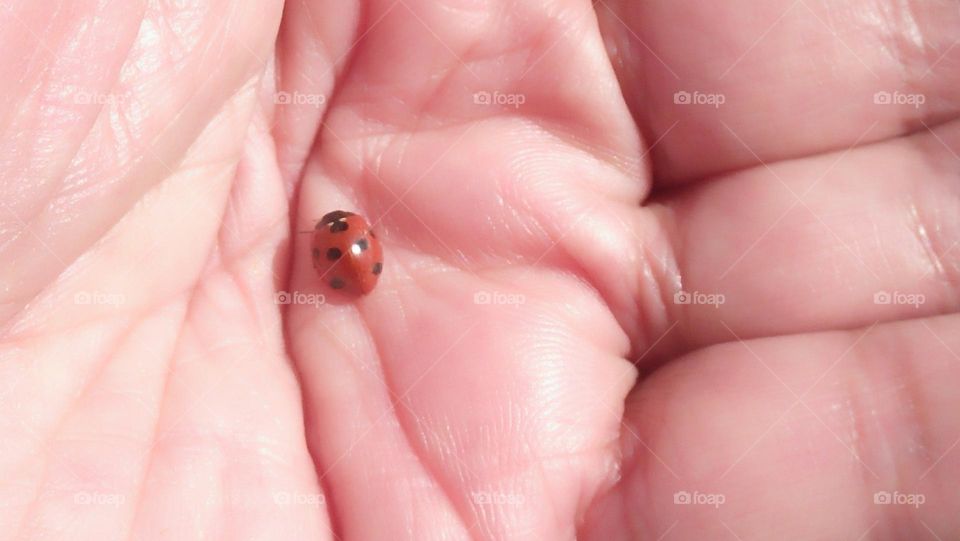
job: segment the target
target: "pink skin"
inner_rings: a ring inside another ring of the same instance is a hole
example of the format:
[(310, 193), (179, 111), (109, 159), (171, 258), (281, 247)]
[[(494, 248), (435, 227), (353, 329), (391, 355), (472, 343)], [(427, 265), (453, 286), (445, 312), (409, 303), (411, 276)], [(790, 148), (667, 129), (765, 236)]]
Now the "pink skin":
[[(0, 539), (659, 539), (954, 539), (960, 537), (960, 315), (960, 121), (960, 10), (950, 1), (767, 2), (522, 0), (366, 0), (121, 2), (8, 1), (0, 15), (0, 251)], [(376, 222), (387, 261), (378, 287), (362, 300), (313, 306), (321, 290), (310, 262), (308, 231), (321, 215), (336, 208), (357, 210)], [(679, 289), (724, 295), (720, 306), (673, 303)], [(724, 95), (721, 106), (674, 104), (678, 90)], [(919, 106), (874, 104), (876, 91), (925, 96)], [(874, 504), (879, 491), (924, 497), (922, 506)], [(922, 296), (922, 304), (876, 304), (874, 294), (884, 291)], [(718, 506), (674, 504), (680, 491), (723, 500)], [(276, 304), (275, 291), (299, 292), (295, 304)], [(510, 104), (476, 103), (486, 93)], [(278, 106), (279, 90), (294, 98)]]

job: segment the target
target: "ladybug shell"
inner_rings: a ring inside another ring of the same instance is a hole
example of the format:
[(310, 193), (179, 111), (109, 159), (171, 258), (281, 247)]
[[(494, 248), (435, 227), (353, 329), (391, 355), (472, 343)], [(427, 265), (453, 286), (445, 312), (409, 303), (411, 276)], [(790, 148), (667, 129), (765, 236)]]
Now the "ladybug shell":
[(334, 211), (327, 214), (317, 223), (312, 240), (312, 258), (314, 267), (324, 282), (334, 289), (350, 291), (361, 294), (369, 293), (376, 285), (382, 270), (383, 261), (382, 248), (367, 220), (357, 214), (345, 211)]

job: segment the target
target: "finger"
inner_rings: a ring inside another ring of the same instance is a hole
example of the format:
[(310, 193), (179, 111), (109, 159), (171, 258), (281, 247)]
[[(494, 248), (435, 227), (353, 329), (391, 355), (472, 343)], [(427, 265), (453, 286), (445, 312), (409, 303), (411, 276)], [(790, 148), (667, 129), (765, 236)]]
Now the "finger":
[[(758, 5), (751, 1), (719, 2), (696, 0), (642, 2), (614, 0), (598, 3), (598, 11), (628, 102), (648, 140), (666, 137), (653, 151), (654, 167), (661, 183), (695, 178), (775, 160), (848, 148), (875, 124), (864, 140), (874, 141), (911, 132), (956, 117), (960, 109), (960, 48), (957, 44), (960, 14), (953, 2), (914, 2), (857, 0), (843, 4), (782, 0)], [(747, 151), (725, 127), (730, 126), (757, 154)], [(679, 93), (686, 93), (693, 103), (687, 103)]]
[(960, 195), (955, 182), (960, 166), (960, 123), (952, 123), (932, 132), (920, 133), (905, 140), (871, 145), (846, 152), (755, 168), (663, 198), (666, 231), (671, 231), (684, 292), (701, 297), (664, 299), (678, 324), (669, 339), (681, 337), (692, 345), (728, 340), (728, 327), (742, 337), (777, 335), (832, 328), (852, 328), (869, 323), (952, 312), (958, 308), (960, 216)]
[[(338, 81), (346, 69), (355, 45), (364, 38), (361, 27), (361, 2), (336, 0), (309, 0), (284, 3), (283, 12), (273, 65), (275, 78), (265, 78), (264, 85), (274, 113), (272, 131), (276, 142), (277, 158), (284, 181), (289, 186), (299, 180), (303, 165), (314, 143), (319, 125), (331, 102)], [(336, 11), (337, 17), (328, 16)]]
[(628, 400), (623, 433), (624, 458), (623, 479), (593, 507), (582, 532), (584, 539), (658, 538), (670, 530), (670, 539), (741, 538), (842, 539), (875, 538), (891, 532), (906, 538), (955, 538), (960, 532), (960, 521), (954, 511), (960, 504), (955, 486), (960, 479), (960, 397), (953, 382), (960, 376), (960, 316), (944, 316), (845, 331), (736, 342), (701, 350), (665, 368), (636, 389)]

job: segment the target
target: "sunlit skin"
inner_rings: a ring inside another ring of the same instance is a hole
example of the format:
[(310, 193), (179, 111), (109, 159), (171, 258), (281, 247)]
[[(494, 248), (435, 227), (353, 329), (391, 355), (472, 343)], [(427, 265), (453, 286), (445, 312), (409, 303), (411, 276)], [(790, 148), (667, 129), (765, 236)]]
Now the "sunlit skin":
[[(960, 315), (960, 122), (960, 11), (955, 1), (440, 0), (179, 1), (12, 1), (0, 14), (0, 379), (0, 539), (284, 539), (357, 540), (960, 539)], [(326, 295), (313, 263), (309, 230), (332, 209), (349, 209), (370, 220), (386, 260), (375, 289), (355, 298)]]

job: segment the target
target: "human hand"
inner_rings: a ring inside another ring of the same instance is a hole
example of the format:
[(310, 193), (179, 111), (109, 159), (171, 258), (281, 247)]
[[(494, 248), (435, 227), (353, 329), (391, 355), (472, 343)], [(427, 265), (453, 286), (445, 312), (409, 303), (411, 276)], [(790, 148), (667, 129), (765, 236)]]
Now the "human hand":
[[(958, 75), (960, 14), (952, 2), (823, 5), (806, 2), (471, 2), (383, 1), (219, 2), (172, 3), (20, 2), (0, 9), (5, 71), (1, 157), (3, 332), (0, 347), (0, 520), (2, 539), (222, 538), (335, 539), (824, 539), (957, 537), (960, 341), (957, 316)], [(381, 284), (365, 298), (342, 300), (323, 287), (310, 265), (307, 229), (336, 207), (360, 211), (375, 223), (387, 254)]]

